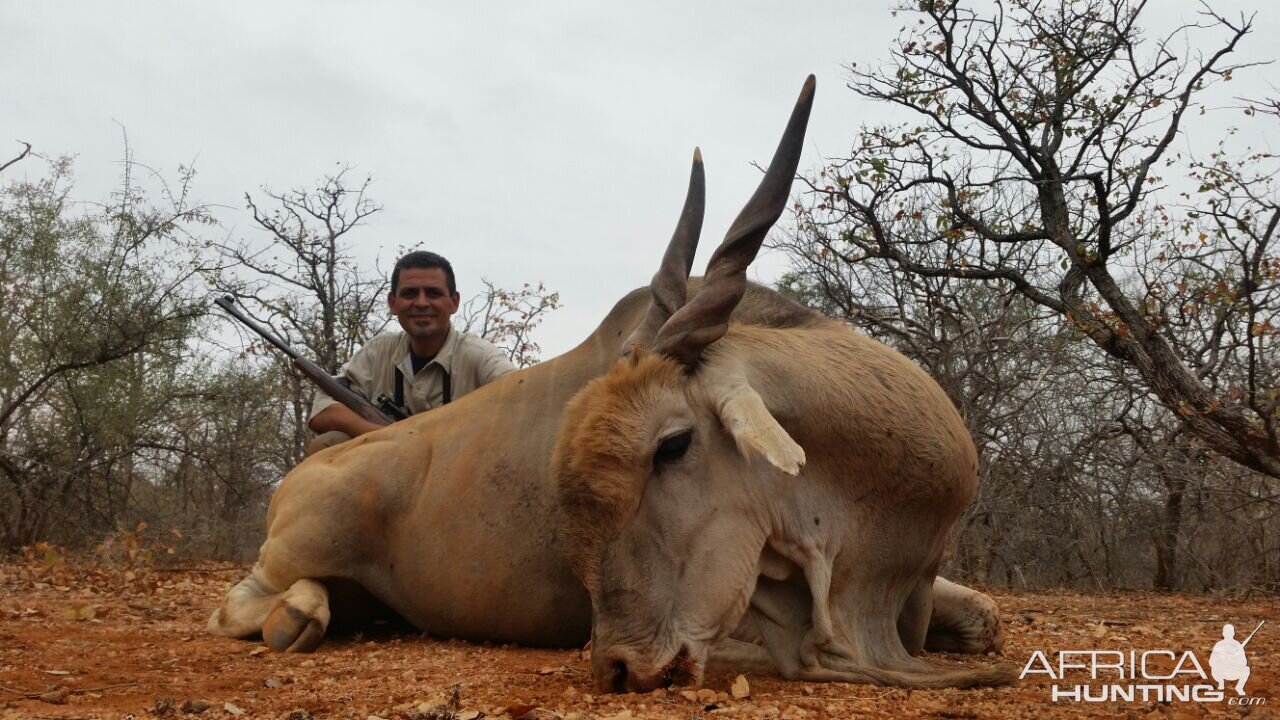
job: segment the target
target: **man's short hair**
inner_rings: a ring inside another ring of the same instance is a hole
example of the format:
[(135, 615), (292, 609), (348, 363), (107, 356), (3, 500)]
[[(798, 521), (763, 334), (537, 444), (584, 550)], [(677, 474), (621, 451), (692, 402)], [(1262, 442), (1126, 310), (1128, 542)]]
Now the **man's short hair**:
[(423, 269), (440, 268), (446, 275), (448, 291), (452, 295), (457, 293), (454, 271), (448, 260), (433, 252), (419, 250), (408, 253), (396, 262), (391, 277), (391, 294), (395, 294), (398, 288), (400, 274), (402, 269), (409, 268), (419, 268)]

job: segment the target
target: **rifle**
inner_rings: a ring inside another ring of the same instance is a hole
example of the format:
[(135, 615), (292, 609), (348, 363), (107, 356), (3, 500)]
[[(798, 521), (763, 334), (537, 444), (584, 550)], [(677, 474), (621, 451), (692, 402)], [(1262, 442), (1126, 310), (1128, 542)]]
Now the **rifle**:
[(289, 357), (298, 370), (332, 398), (346, 406), (368, 421), (380, 425), (387, 425), (410, 416), (407, 411), (384, 396), (379, 396), (375, 405), (350, 389), (345, 378), (335, 378), (311, 361), (303, 357), (286, 343), (235, 307), (233, 295), (226, 295), (213, 301), (231, 316), (255, 332)]
[(1242, 648), (1248, 644), (1256, 633), (1261, 627), (1266, 622), (1263, 619), (1255, 629), (1241, 645)]

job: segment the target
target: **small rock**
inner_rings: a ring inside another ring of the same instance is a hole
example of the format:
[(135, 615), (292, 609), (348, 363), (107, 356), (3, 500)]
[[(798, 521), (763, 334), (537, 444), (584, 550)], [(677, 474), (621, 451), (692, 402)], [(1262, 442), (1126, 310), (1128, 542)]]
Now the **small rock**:
[(163, 718), (173, 717), (177, 712), (177, 706), (175, 701), (171, 698), (162, 698), (155, 701), (151, 712), (158, 717)]
[(716, 702), (717, 695), (715, 691), (707, 688), (702, 688), (697, 691), (696, 695), (696, 699), (700, 702), (708, 704)]
[(42, 694), (37, 697), (40, 701), (51, 704), (65, 704), (69, 695), (69, 691), (65, 688), (59, 688)]
[(684, 690), (679, 693), (684, 699), (690, 702), (698, 702), (698, 693), (693, 690)]
[(209, 703), (202, 700), (189, 700), (184, 702), (180, 709), (183, 714), (200, 714), (204, 712), (210, 707)]
[(270, 689), (277, 688), (281, 686), (281, 681), (275, 678), (267, 678), (264, 682), (264, 686)]
[(283, 720), (313, 720), (312, 716), (307, 711), (300, 709), (296, 709), (291, 711), (285, 716)]
[(536, 707), (514, 719), (517, 720), (562, 720), (560, 715), (546, 708)]
[(225, 702), (223, 706), (224, 711), (231, 715), (236, 716), (243, 716), (245, 711), (234, 704), (230, 702)]

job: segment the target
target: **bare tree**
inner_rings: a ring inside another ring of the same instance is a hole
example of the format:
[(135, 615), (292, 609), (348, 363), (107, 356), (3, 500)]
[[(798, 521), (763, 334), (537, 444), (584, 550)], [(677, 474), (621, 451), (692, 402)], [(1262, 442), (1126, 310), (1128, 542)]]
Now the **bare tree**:
[(380, 274), (369, 274), (352, 255), (349, 234), (381, 209), (368, 195), (371, 178), (352, 184), (349, 167), (342, 167), (337, 173), (323, 177), (314, 188), (296, 188), (284, 193), (261, 191), (274, 207), (262, 207), (248, 194), (244, 197), (256, 225), (267, 234), (266, 244), (245, 242), (219, 244), (225, 268), (218, 280), (219, 288), (244, 300), (283, 336), (301, 344), (317, 364), (334, 374), (351, 353), (386, 323), (378, 311), (384, 306), (388, 280)]
[(535, 287), (527, 283), (517, 290), (499, 288), (487, 279), (482, 279), (485, 290), (472, 297), (460, 308), (459, 315), (463, 330), (479, 335), (505, 351), (512, 362), (520, 368), (536, 364), (541, 347), (532, 339), (532, 334), (548, 313), (560, 307), (559, 293), (550, 291), (540, 282)]
[(26, 158), (31, 152), (32, 146), (28, 143), (18, 141), (24, 146), (24, 150), (16, 156), (0, 165), (0, 172), (2, 172), (11, 166), (12, 166)]
[[(213, 281), (220, 291), (237, 296), (250, 313), (314, 360), (318, 365), (334, 375), (358, 347), (386, 324), (385, 297), (388, 281), (381, 273), (368, 273), (353, 256), (351, 233), (381, 208), (368, 195), (371, 177), (352, 184), (350, 167), (343, 166), (337, 173), (322, 177), (313, 188), (296, 188), (283, 193), (262, 190), (270, 205), (263, 206), (247, 193), (246, 202), (256, 225), (266, 233), (266, 243), (239, 242), (217, 244), (222, 266)], [(262, 347), (254, 337), (251, 346), (269, 354), (289, 383), (292, 413), (292, 460), (294, 464), (304, 456), (308, 435), (306, 423), (313, 387), (281, 356)]]
[[(1253, 26), (1249, 17), (1233, 21), (1206, 8), (1199, 22), (1149, 42), (1137, 25), (1147, 3), (1113, 0), (999, 2), (989, 17), (944, 0), (926, 0), (903, 10), (918, 14), (920, 23), (904, 31), (888, 64), (868, 69), (850, 67), (854, 92), (904, 108), (921, 119), (918, 125), (873, 127), (862, 132), (850, 157), (832, 163), (809, 181), (813, 193), (800, 218), (800, 229), (840, 262), (857, 263), (879, 257), (906, 275), (1001, 284), (1052, 312), (1106, 353), (1136, 370), (1143, 383), (1205, 446), (1247, 467), (1280, 478), (1280, 389), (1276, 384), (1276, 267), (1274, 237), (1280, 213), (1265, 173), (1251, 174), (1217, 156), (1195, 165), (1201, 189), (1179, 199), (1158, 174), (1182, 160), (1169, 150), (1207, 87), (1242, 69), (1226, 60)], [(1181, 52), (1191, 41), (1217, 34), (1215, 48), (1202, 54)]]

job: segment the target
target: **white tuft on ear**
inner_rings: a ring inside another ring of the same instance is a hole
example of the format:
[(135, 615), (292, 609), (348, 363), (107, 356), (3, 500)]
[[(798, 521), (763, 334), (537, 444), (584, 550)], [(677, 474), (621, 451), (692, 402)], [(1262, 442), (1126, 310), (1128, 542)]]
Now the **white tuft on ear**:
[(775, 467), (795, 477), (806, 460), (804, 451), (781, 426), (768, 410), (759, 394), (743, 381), (721, 388), (725, 392), (719, 399), (719, 414), (723, 425), (733, 437), (740, 452), (747, 457), (762, 457)]

